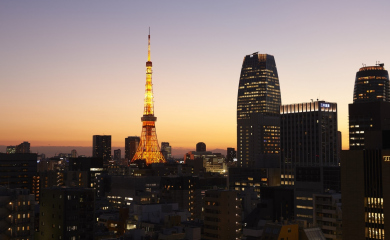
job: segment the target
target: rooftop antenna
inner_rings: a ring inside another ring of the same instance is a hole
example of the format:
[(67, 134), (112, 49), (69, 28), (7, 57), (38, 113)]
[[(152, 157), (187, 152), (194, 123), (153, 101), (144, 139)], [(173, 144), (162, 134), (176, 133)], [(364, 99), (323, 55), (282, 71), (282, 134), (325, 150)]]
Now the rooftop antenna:
[(313, 99), (311, 99), (311, 102), (313, 102)]
[(149, 28), (148, 43), (148, 62), (150, 62), (150, 26)]

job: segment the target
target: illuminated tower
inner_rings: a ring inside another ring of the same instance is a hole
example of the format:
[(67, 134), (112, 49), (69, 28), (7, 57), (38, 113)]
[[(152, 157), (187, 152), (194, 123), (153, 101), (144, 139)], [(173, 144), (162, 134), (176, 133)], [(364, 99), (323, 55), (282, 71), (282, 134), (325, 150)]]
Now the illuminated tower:
[(143, 117), (141, 117), (142, 125), (142, 130), (140, 142), (136, 152), (134, 156), (131, 161), (132, 163), (136, 160), (145, 160), (147, 166), (153, 163), (162, 163), (166, 162), (166, 161), (160, 150), (157, 138), (155, 127), (155, 122), (158, 118), (154, 116), (153, 91), (152, 90), (152, 63), (150, 60), (150, 32), (148, 38), (148, 60), (146, 63), (146, 78), (145, 91), (144, 108)]

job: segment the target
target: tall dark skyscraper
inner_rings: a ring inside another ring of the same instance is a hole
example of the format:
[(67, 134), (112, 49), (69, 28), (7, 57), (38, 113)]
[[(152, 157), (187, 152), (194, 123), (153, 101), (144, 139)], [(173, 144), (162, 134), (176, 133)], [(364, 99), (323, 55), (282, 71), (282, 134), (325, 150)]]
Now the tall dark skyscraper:
[(94, 135), (93, 138), (93, 157), (100, 158), (102, 158), (104, 162), (109, 162), (107, 161), (111, 160), (111, 135)]
[(130, 136), (126, 138), (125, 139), (125, 160), (126, 158), (129, 162), (133, 158), (135, 153), (136, 153), (140, 140), (140, 137), (136, 136)]
[(196, 152), (205, 152), (206, 150), (206, 144), (203, 142), (198, 142), (196, 145)]
[(350, 150), (358, 150), (365, 149), (365, 133), (371, 131), (390, 130), (390, 120), (389, 116), (390, 102), (390, 97), (389, 76), (387, 70), (384, 69), (384, 64), (378, 64), (380, 65), (360, 68), (356, 75), (354, 90), (353, 104), (349, 104), (349, 140)]
[(362, 67), (356, 75), (353, 104), (349, 104), (349, 129), (350, 151), (342, 151), (341, 158), (341, 181), (343, 208), (343, 239), (385, 239), (385, 234), (389, 234), (390, 230), (390, 224), (384, 221), (390, 214), (390, 186), (388, 183), (390, 180), (390, 117), (389, 78), (388, 73), (384, 68), (384, 64), (380, 64), (376, 66)]
[(273, 55), (263, 54), (256, 53), (245, 56), (242, 67), (239, 84), (237, 106), (237, 158), (239, 167), (276, 168), (280, 165), (280, 112), (281, 99), (279, 82), (277, 70)]

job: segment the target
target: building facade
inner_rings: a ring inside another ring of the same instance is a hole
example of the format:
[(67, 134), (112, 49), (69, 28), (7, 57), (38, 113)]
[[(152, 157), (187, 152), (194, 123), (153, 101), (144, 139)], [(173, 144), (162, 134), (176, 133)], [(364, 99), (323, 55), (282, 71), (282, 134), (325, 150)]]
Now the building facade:
[(313, 102), (284, 105), (280, 107), (281, 121), (281, 185), (294, 185), (295, 173), (295, 168), (298, 166), (304, 167), (323, 166), (338, 166), (339, 162), (339, 152), (337, 120), (337, 104), (323, 101), (317, 101)]
[(105, 163), (108, 163), (109, 160), (111, 160), (111, 135), (94, 135), (93, 138), (93, 154), (92, 154), (94, 158), (102, 158)]
[(343, 204), (343, 239), (385, 239), (385, 234), (390, 233), (390, 225), (385, 221), (385, 217), (390, 215), (390, 186), (387, 184), (390, 180), (390, 150), (373, 149), (369, 150), (356, 150), (342, 151), (341, 167), (342, 175), (341, 183), (342, 189), (342, 201), (346, 204)]
[(239, 167), (257, 167), (255, 168), (266, 167), (277, 168), (280, 164), (280, 117), (279, 113), (281, 102), (280, 88), (277, 70), (273, 55), (263, 54), (256, 53), (245, 56), (242, 66), (239, 84), (237, 104), (237, 158)]
[(25, 142), (22, 143), (16, 146), (15, 153), (30, 153), (30, 143), (25, 141)]
[(327, 239), (331, 239), (342, 240), (342, 218), (341, 197), (341, 193), (329, 193), (327, 194), (315, 194), (313, 197), (314, 204), (314, 209), (313, 219), (314, 225), (319, 227), (322, 231)]
[(162, 142), (161, 145), (161, 150), (163, 154), (165, 159), (169, 159), (172, 158), (172, 148), (169, 144), (169, 142)]
[(48, 188), (42, 190), (42, 194), (40, 204), (39, 235), (39, 239), (45, 240), (48, 239), (70, 239), (74, 240), (83, 239), (94, 239), (94, 224), (96, 220), (94, 214), (94, 209), (95, 193), (93, 189), (81, 188)]
[(25, 189), (11, 189), (4, 187), (0, 187), (0, 227), (1, 225), (0, 234), (0, 238), (3, 239), (28, 240), (32, 240), (34, 235), (34, 195), (30, 194), (29, 190)]
[(136, 152), (140, 141), (140, 137), (136, 136), (130, 136), (126, 138), (125, 139), (125, 159), (129, 160), (130, 161), (133, 157)]
[(232, 190), (208, 190), (205, 192), (204, 203), (204, 230), (202, 235), (202, 239), (217, 239), (236, 240), (240, 239), (241, 229), (242, 231), (241, 220), (241, 205), (239, 197), (239, 192)]
[(6, 149), (6, 153), (8, 154), (12, 154), (16, 153), (16, 146), (7, 146)]
[(17, 188), (28, 189), (31, 193), (33, 190), (33, 177), (37, 175), (37, 154), (25, 153), (18, 153), (12, 154), (0, 153), (0, 185), (6, 186), (10, 188)]

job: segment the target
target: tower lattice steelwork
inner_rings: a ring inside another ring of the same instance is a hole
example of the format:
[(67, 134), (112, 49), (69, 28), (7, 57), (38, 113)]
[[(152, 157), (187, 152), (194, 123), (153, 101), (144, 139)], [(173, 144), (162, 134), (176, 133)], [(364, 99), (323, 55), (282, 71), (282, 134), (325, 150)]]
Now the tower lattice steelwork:
[(148, 40), (148, 60), (146, 63), (146, 78), (145, 91), (144, 108), (143, 117), (141, 117), (142, 125), (142, 130), (140, 142), (136, 152), (131, 162), (138, 160), (145, 160), (147, 166), (153, 163), (162, 163), (166, 162), (166, 161), (162, 153), (161, 153), (156, 134), (155, 123), (157, 119), (154, 115), (153, 90), (152, 92), (152, 63), (150, 60), (150, 33), (149, 31)]

